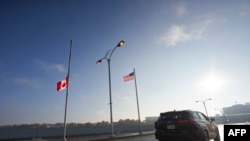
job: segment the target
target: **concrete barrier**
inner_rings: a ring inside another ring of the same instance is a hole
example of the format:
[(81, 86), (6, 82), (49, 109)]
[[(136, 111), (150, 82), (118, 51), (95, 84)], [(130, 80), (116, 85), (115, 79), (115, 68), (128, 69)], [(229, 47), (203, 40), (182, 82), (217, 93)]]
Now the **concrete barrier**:
[[(23, 127), (23, 128), (18, 127), (14, 128), (15, 127), (11, 127), (7, 128), (0, 128), (0, 140), (28, 139), (37, 138), (43, 138), (56, 137), (63, 136), (63, 134), (64, 128), (60, 127), (48, 128), (28, 128)], [(68, 127), (67, 130), (67, 136), (77, 136), (86, 135), (105, 134), (110, 133), (111, 129), (111, 127), (110, 126), (106, 126), (100, 127), (92, 126), (94, 127)], [(116, 125), (118, 126), (114, 126), (114, 132), (117, 133), (134, 132), (139, 131), (139, 126), (131, 125), (124, 125), (120, 126)], [(141, 127), (141, 131), (150, 131), (154, 130), (154, 126), (152, 125), (142, 125)]]

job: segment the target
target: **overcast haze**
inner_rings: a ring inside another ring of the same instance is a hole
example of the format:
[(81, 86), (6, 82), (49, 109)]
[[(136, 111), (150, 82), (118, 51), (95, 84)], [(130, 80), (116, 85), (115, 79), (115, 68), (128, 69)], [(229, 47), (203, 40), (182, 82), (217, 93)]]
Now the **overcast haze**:
[(205, 113), (202, 102), (197, 103), (194, 101), (212, 98), (206, 104), (209, 116), (213, 116), (220, 113), (215, 110), (235, 104), (243, 104), (250, 101), (249, 95), (250, 73), (250, 27), (250, 1), (246, 0), (212, 0), (208, 1), (188, 0), (85, 0), (0, 0), (0, 83), (1, 87), (0, 100), (0, 125), (15, 124), (48, 123), (63, 122), (66, 90), (56, 92), (56, 82), (65, 78), (67, 74), (70, 40), (73, 40), (70, 80), (69, 89), (67, 122), (83, 123), (87, 122), (110, 121), (108, 75), (108, 65), (106, 60), (97, 66), (96, 61), (104, 56), (107, 50), (114, 48), (120, 40), (124, 40), (126, 45), (116, 49), (111, 58), (111, 69), (113, 112), (114, 121), (121, 119), (137, 119), (137, 111), (134, 79), (123, 83), (123, 76), (129, 74), (135, 67), (141, 116), (142, 120), (150, 116), (158, 116), (162, 111), (189, 109), (198, 110)]

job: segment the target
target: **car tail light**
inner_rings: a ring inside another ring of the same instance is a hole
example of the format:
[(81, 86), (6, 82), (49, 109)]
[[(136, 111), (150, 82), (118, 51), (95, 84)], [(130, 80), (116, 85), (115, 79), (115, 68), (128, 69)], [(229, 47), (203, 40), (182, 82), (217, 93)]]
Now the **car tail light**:
[(190, 141), (197, 141), (197, 140), (193, 135), (189, 135), (189, 137), (188, 137)]
[(155, 124), (157, 126), (158, 126), (163, 122), (159, 121), (156, 121)]

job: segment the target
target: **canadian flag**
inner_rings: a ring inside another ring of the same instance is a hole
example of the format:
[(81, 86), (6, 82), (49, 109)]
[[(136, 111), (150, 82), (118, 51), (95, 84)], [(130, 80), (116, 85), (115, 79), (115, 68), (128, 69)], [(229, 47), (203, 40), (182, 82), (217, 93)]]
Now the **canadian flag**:
[(66, 77), (65, 80), (58, 81), (57, 84), (57, 91), (60, 91), (66, 89), (68, 86), (68, 77)]

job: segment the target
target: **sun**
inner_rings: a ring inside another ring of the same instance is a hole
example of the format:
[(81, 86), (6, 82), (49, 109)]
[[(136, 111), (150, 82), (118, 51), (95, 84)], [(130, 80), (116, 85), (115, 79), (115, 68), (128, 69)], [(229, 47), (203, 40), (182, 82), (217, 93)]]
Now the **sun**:
[(204, 79), (204, 80), (201, 84), (206, 90), (210, 90), (213, 91), (221, 87), (223, 84), (224, 83), (223, 80), (222, 80), (218, 77), (214, 76), (216, 75), (211, 74), (211, 75)]

